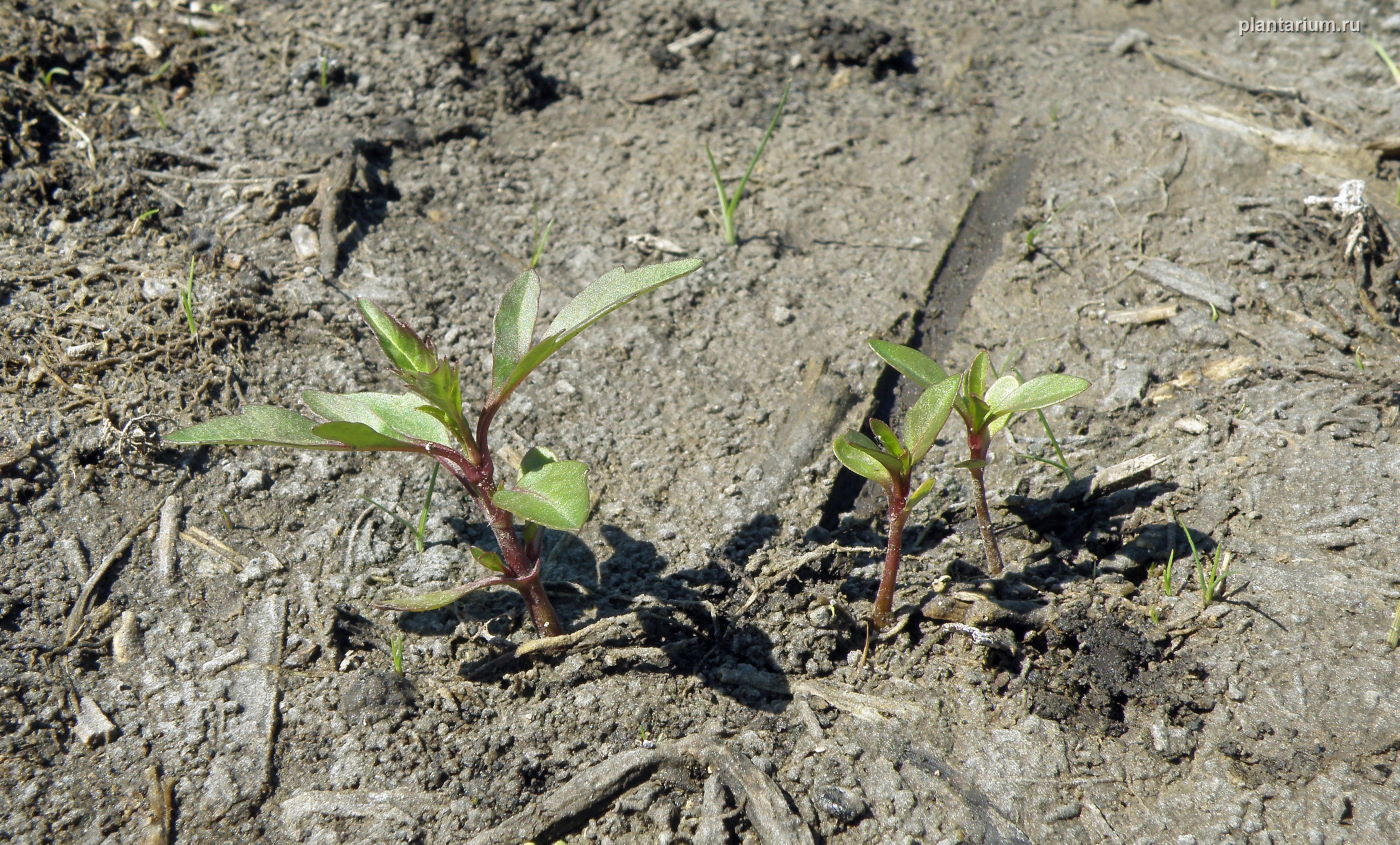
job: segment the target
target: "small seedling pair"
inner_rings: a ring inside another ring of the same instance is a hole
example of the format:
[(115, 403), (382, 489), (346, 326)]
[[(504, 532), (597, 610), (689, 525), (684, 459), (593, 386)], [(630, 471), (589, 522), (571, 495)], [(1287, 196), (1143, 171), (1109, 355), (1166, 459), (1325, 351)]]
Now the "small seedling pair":
[(504, 585), (520, 591), (538, 633), (547, 637), (564, 633), (541, 581), (541, 562), (545, 529), (575, 532), (586, 522), (591, 506), (584, 463), (560, 459), (547, 449), (534, 447), (523, 456), (515, 485), (503, 486), (489, 445), (490, 428), (498, 412), (527, 376), (578, 334), (627, 302), (696, 270), (702, 262), (685, 260), (645, 267), (629, 273), (619, 267), (588, 286), (559, 312), (540, 341), (532, 343), (538, 311), (539, 280), (532, 269), (515, 279), (495, 315), (491, 386), (473, 424), (465, 417), (458, 369), (410, 328), (368, 300), (358, 300), (359, 309), (409, 393), (365, 393), (335, 394), (312, 390), (302, 393), (303, 402), (325, 421), (317, 421), (283, 408), (263, 405), (247, 406), (240, 414), (212, 419), (173, 433), (165, 438), (170, 443), (279, 446), (315, 450), (396, 452), (423, 455), (435, 461), (460, 482), (489, 524), (498, 548), (494, 551), (471, 547), (472, 557), (492, 574), (457, 587), (382, 603), (383, 610), (424, 611), (442, 608), (474, 590)]
[(785, 87), (776, 109), (759, 144), (744, 173), (732, 193), (726, 191), (721, 173), (708, 143), (705, 148), (719, 202), (720, 221), (726, 243), (734, 246), (738, 242), (736, 225), (734, 219), (748, 183), (757, 165), (778, 125), (791, 89), (790, 81)]
[(884, 421), (872, 419), (869, 426), (880, 442), (856, 431), (838, 436), (833, 445), (837, 458), (850, 470), (880, 484), (886, 490), (890, 520), (886, 559), (871, 620), (877, 629), (888, 622), (902, 547), (901, 534), (910, 509), (932, 489), (932, 478), (910, 492), (912, 469), (926, 454), (953, 410), (957, 412), (966, 429), (969, 459), (956, 465), (968, 469), (974, 486), (974, 503), (990, 575), (1000, 575), (1004, 566), (986, 502), (984, 475), (992, 439), (1018, 413), (1046, 408), (1075, 396), (1090, 386), (1085, 379), (1061, 374), (1045, 374), (1023, 382), (1015, 375), (995, 376), (985, 351), (978, 354), (966, 372), (951, 376), (929, 356), (916, 349), (872, 338), (868, 343), (880, 358), (925, 389), (904, 420), (902, 442)]

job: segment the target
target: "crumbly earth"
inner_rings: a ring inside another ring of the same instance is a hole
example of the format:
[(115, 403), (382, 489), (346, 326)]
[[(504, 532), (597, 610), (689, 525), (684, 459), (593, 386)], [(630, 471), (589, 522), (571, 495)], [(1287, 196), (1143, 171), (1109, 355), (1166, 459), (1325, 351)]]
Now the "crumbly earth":
[[(0, 333), (0, 838), (16, 842), (464, 842), (1391, 843), (1400, 829), (1400, 654), (1386, 643), (1400, 591), (1395, 267), (1385, 221), (1394, 219), (1399, 90), (1364, 36), (1400, 55), (1400, 21), (1363, 2), (986, 3), (486, 2), (12, 2), (0, 9)], [(393, 389), (352, 299), (368, 296), (429, 334), (464, 367), (471, 402), (486, 378), (493, 308), (552, 220), (540, 263), (546, 316), (611, 267), (699, 256), (705, 268), (609, 317), (536, 373), (497, 424), (504, 452), (539, 444), (589, 463), (598, 506), (576, 542), (557, 536), (546, 577), (573, 641), (551, 651), (520, 648), (534, 636), (513, 592), (478, 593), (430, 615), (376, 612), (375, 600), (476, 578), (465, 547), (489, 536), (455, 491), (439, 485), (422, 550), (367, 498), (407, 515), (424, 499), (430, 468), (401, 457), (162, 447), (160, 433), (250, 403), (295, 404), (298, 390)], [(952, 367), (987, 349), (997, 367), (1083, 374), (1093, 389), (1046, 414), (1078, 482), (1026, 456), (1054, 454), (1034, 414), (1015, 423), (987, 471), (1008, 573), (987, 578), (952, 423), (926, 464), (937, 489), (911, 521), (893, 631), (872, 640), (865, 629), (885, 529), (877, 498), (837, 468), (830, 437), (912, 399), (863, 343), (870, 335), (918, 345)], [(792, 96), (738, 213), (739, 246), (721, 242), (704, 145), (737, 180), (789, 79)], [(1204, 609), (1181, 520), (1205, 554), (1231, 553), (1224, 596)], [(1239, 32), (1253, 20), (1356, 22), (1359, 32)], [(1367, 210), (1306, 202), (1365, 179)], [(1102, 470), (1145, 455), (1149, 468), (1111, 484)], [(402, 677), (389, 657), (402, 637)]]

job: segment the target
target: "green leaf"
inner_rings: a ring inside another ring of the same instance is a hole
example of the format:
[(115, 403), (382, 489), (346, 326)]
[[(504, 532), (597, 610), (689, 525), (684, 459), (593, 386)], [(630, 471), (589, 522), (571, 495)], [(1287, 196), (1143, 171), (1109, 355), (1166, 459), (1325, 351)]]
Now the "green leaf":
[(906, 415), (904, 425), (905, 436), (908, 443), (911, 467), (926, 455), (946, 423), (958, 394), (960, 379), (956, 377), (948, 377), (941, 382), (925, 390)]
[(984, 398), (984, 392), (987, 386), (987, 378), (990, 368), (990, 363), (986, 350), (980, 351), (969, 368), (966, 381), (966, 392), (971, 396)]
[(924, 498), (931, 492), (934, 486), (934, 478), (929, 478), (919, 485), (909, 496), (906, 501), (906, 509), (911, 510)]
[(308, 389), (302, 395), (303, 402), (317, 414), (333, 422), (359, 423), (387, 437), (402, 440), (431, 442), (449, 445), (453, 440), (441, 419), (423, 409), (421, 397), (411, 394), (392, 394), (372, 392), (338, 394)]
[(1063, 374), (1046, 374), (1031, 379), (1018, 387), (1001, 402), (991, 407), (993, 411), (999, 413), (1016, 413), (1044, 408), (1066, 400), (1084, 391), (1090, 386), (1090, 382), (1082, 378)]
[(925, 387), (931, 387), (947, 379), (948, 375), (939, 364), (919, 350), (877, 339), (871, 338), (868, 343), (879, 357), (902, 374)]
[(316, 426), (312, 431), (318, 436), (337, 441), (357, 450), (379, 450), (420, 449), (416, 444), (386, 435), (363, 423), (335, 421)]
[(558, 530), (577, 531), (585, 522), (590, 510), (590, 502), (586, 479), (587, 466), (577, 461), (553, 461), (545, 464), (530, 472), (522, 473), (516, 489), (498, 491), (491, 497), (494, 504), (525, 520)]
[(877, 482), (889, 488), (894, 482), (894, 476), (883, 462), (874, 457), (873, 451), (851, 442), (858, 438), (873, 444), (869, 439), (857, 432), (848, 432), (836, 437), (833, 442), (833, 450), (840, 463), (858, 475)]
[(546, 465), (560, 460), (552, 451), (546, 448), (537, 446), (529, 449), (522, 458), (519, 469), (522, 474), (532, 473), (542, 468)]
[(417, 372), (399, 371), (407, 387), (438, 411), (433, 416), (440, 421), (450, 421), (449, 430), (465, 430), (465, 425), (462, 419), (462, 406), (460, 381), (456, 367), (445, 361), (440, 361), (437, 367), (427, 372)]
[(450, 605), (473, 591), (499, 583), (499, 579), (493, 577), (479, 580), (463, 586), (449, 589), (429, 592), (415, 596), (398, 598), (373, 604), (376, 609), (410, 612), (424, 612), (436, 610)]
[(999, 403), (1012, 393), (1020, 386), (1020, 382), (1014, 375), (1008, 374), (1000, 377), (988, 388), (983, 398), (991, 409), (995, 412), (999, 409)]
[(396, 367), (405, 372), (428, 372), (436, 367), (438, 359), (431, 346), (420, 338), (413, 330), (369, 300), (361, 298), (356, 302), (364, 318), (377, 337), (385, 354)]
[(701, 260), (690, 259), (645, 267), (629, 273), (618, 267), (590, 285), (570, 302), (551, 323), (544, 338), (523, 355), (505, 380), (494, 387), (494, 402), (501, 402), (536, 368), (581, 332), (620, 306), (657, 287), (691, 273), (702, 265)]
[(697, 259), (687, 259), (639, 268), (629, 273), (618, 267), (587, 287), (565, 306), (551, 323), (546, 334), (552, 336), (580, 331), (622, 305), (660, 286), (685, 276), (699, 268), (704, 263)]
[(487, 551), (475, 546), (470, 546), (470, 552), (477, 563), (490, 570), (499, 573), (505, 573), (506, 569), (501, 557), (498, 553)]
[(219, 417), (181, 429), (165, 436), (164, 441), (184, 445), (218, 444), (225, 445), (260, 445), (320, 449), (345, 449), (345, 444), (330, 441), (313, 433), (318, 423), (293, 411), (273, 406), (255, 405), (244, 408), (240, 414)]
[(872, 418), (869, 422), (871, 429), (877, 436), (888, 453), (902, 459), (908, 452), (888, 424), (878, 419)]
[(537, 315), (539, 295), (539, 278), (533, 270), (527, 270), (515, 280), (503, 298), (494, 320), (494, 336), (492, 390), (496, 390), (506, 383), (515, 368), (530, 346)]

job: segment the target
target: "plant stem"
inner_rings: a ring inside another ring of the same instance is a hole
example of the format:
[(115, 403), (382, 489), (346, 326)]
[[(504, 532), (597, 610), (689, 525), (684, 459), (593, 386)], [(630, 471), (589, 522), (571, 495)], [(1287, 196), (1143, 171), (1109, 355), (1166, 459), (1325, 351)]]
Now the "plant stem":
[(886, 554), (872, 614), (872, 622), (875, 629), (883, 629), (888, 623), (894, 596), (896, 580), (902, 554), (902, 533), (910, 510), (906, 506), (908, 490), (907, 484), (898, 479), (889, 491), (889, 523)]
[(984, 480), (984, 466), (987, 456), (989, 439), (984, 432), (969, 432), (968, 437), (970, 460), (984, 464), (970, 466), (969, 471), (974, 485), (974, 503), (989, 573), (994, 576), (1002, 574), (1004, 566), (998, 543), (995, 536), (987, 503)]

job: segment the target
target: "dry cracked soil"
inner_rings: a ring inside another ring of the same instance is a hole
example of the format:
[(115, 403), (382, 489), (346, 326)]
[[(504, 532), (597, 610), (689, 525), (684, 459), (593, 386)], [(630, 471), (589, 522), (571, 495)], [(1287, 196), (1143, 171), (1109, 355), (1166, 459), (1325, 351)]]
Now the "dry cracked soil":
[[(674, 7), (651, 0), (217, 2), (2, 0), (0, 26), (0, 839), (18, 843), (1087, 843), (1380, 845), (1400, 841), (1400, 705), (1393, 620), (1400, 592), (1396, 197), (1400, 89), (1379, 52), (1400, 55), (1400, 19), (1392, 5), (1351, 1), (701, 2)], [(466, 546), (489, 536), (457, 491), (438, 485), (420, 550), (384, 508), (408, 515), (424, 500), (429, 468), (406, 457), (233, 448), (172, 449), (162, 434), (250, 403), (295, 404), (299, 390), (393, 390), (353, 300), (367, 296), (425, 331), (464, 369), (469, 403), (485, 389), (494, 306), (553, 221), (539, 262), (545, 317), (609, 268), (700, 257), (704, 268), (614, 314), (542, 367), (499, 420), (502, 459), (536, 443), (589, 463), (596, 509), (576, 540), (553, 534), (546, 579), (571, 638), (539, 648), (516, 593), (482, 592), (426, 615), (375, 611), (376, 600), (475, 578)], [(832, 436), (908, 406), (911, 392), (865, 346), (870, 336), (916, 345), (952, 366), (986, 349), (997, 368), (1084, 375), (1094, 386), (1068, 403), (1014, 422), (986, 472), (1007, 572), (988, 576), (953, 426), (930, 453), (934, 491), (907, 526), (895, 626), (875, 637), (866, 628), (886, 526), (877, 498), (831, 456)], [(738, 211), (739, 245), (721, 240), (705, 146), (733, 185), (790, 81), (788, 106)], [(1205, 608), (1186, 533), (1205, 554), (1230, 553), (1224, 593)]]

